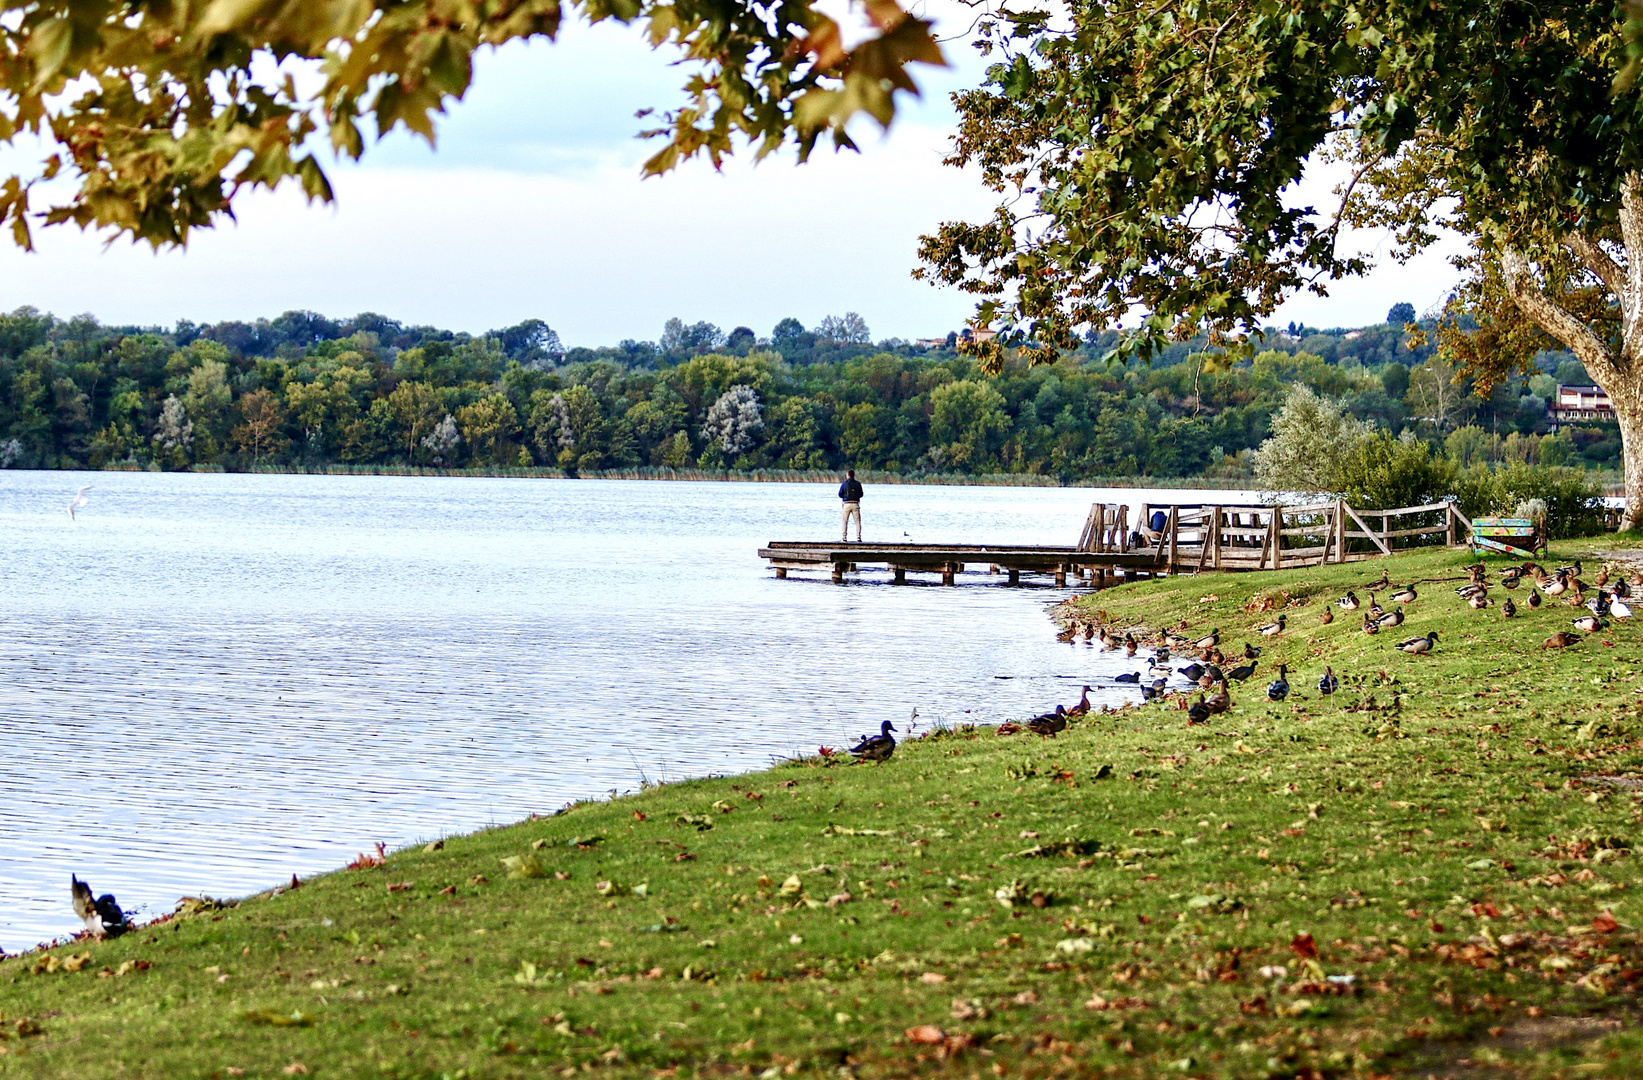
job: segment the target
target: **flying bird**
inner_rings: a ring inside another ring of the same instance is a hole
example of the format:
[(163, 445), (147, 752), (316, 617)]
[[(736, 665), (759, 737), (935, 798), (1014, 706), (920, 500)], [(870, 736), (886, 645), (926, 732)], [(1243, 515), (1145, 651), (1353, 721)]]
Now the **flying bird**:
[(76, 520), (76, 513), (78, 509), (83, 507), (89, 502), (85, 493), (91, 489), (92, 485), (86, 485), (79, 488), (75, 496), (68, 505), (67, 513), (72, 521)]
[(111, 893), (95, 898), (88, 884), (71, 874), (71, 898), (74, 911), (83, 921), (87, 931), (92, 937), (99, 938), (118, 936), (127, 929), (126, 917)]

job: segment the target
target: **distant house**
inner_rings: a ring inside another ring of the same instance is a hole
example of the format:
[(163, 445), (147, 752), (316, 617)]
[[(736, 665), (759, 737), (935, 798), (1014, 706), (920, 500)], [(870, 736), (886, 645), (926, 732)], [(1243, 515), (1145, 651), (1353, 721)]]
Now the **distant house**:
[(945, 347), (948, 343), (948, 338), (944, 336), (935, 338), (916, 338), (914, 344), (919, 347), (928, 348), (936, 348)]
[(1581, 421), (1615, 421), (1615, 414), (1611, 400), (1603, 389), (1594, 385), (1568, 385), (1558, 384), (1556, 390), (1556, 395), (1549, 411), (1553, 428), (1560, 424)]
[(971, 328), (967, 327), (959, 332), (960, 340), (982, 343), (990, 341), (998, 335), (996, 330), (984, 328)]

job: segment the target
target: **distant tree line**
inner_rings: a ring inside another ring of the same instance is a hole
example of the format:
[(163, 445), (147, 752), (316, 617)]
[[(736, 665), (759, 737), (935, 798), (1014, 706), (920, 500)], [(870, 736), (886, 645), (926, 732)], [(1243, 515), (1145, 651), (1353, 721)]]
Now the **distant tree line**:
[(1109, 359), (1110, 337), (1091, 337), (1079, 351), (1047, 366), (1010, 365), (992, 378), (950, 346), (872, 339), (864, 319), (850, 312), (810, 327), (786, 318), (763, 337), (751, 329), (669, 319), (658, 340), (569, 349), (540, 319), (474, 336), (368, 314), (339, 320), (296, 310), (268, 320), (154, 328), (105, 326), (87, 315), (65, 321), (26, 307), (0, 318), (0, 467), (216, 469), (341, 464), (471, 468), (550, 466), (573, 472), (650, 466), (747, 470), (865, 468), (903, 473), (1040, 474), (1065, 481), (1114, 476), (1244, 478), (1291, 386), (1303, 385), (1338, 402), (1349, 416), (1390, 432), (1408, 431), (1465, 459), (1613, 465), (1619, 440), (1600, 424), (1547, 435), (1545, 405), (1557, 381), (1586, 381), (1568, 354), (1544, 354), (1539, 374), (1480, 399), (1430, 347), (1409, 348), (1401, 305), (1388, 323), (1354, 330), (1318, 330), (1296, 325), (1269, 333), (1265, 349), (1241, 361), (1186, 341), (1144, 364)]

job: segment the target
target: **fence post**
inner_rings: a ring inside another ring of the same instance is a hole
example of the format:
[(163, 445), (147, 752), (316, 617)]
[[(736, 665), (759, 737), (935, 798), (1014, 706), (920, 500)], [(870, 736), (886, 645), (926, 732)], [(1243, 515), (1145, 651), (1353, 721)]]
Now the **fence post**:
[(1209, 536), (1205, 538), (1207, 543), (1213, 543), (1212, 562), (1213, 570), (1221, 570), (1221, 542), (1223, 509), (1219, 506), (1211, 507), (1211, 528)]
[(1176, 573), (1176, 566), (1179, 520), (1179, 506), (1171, 506), (1169, 525), (1168, 572), (1173, 577)]

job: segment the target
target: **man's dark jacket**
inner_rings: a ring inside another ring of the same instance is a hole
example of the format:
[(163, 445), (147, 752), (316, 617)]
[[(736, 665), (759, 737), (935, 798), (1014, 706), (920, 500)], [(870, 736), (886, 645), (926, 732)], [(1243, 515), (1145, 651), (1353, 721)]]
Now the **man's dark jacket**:
[(860, 501), (863, 495), (862, 485), (855, 478), (848, 478), (841, 485), (838, 493), (841, 500), (847, 502)]

